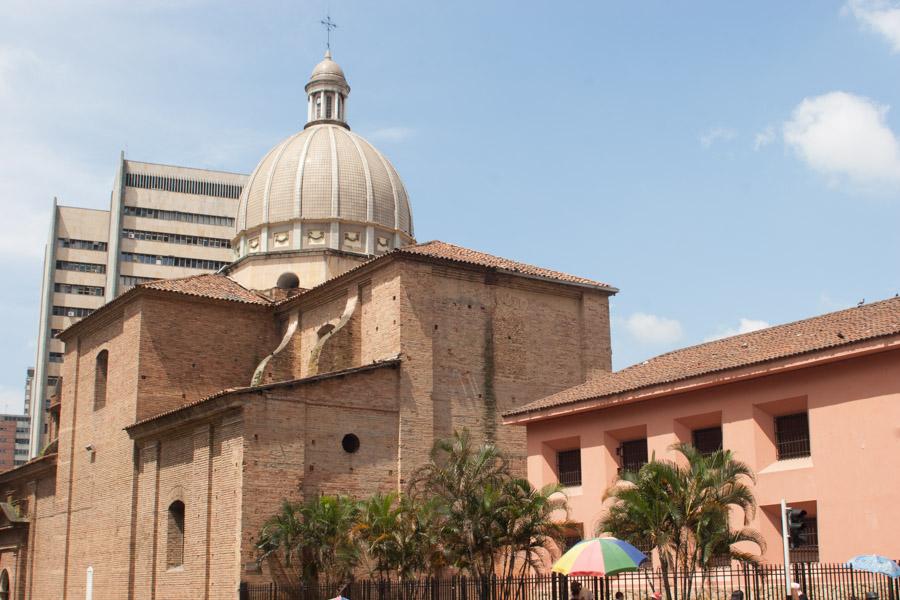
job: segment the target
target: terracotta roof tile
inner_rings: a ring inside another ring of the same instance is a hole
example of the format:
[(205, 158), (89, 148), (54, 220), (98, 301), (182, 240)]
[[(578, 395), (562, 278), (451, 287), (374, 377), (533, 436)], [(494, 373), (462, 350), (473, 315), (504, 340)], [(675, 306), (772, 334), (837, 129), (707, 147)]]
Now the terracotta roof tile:
[(120, 306), (146, 290), (154, 290), (210, 299), (230, 301), (248, 304), (267, 306), (275, 304), (262, 295), (246, 288), (224, 275), (216, 273), (208, 273), (176, 279), (162, 279), (145, 282), (134, 287), (100, 307), (87, 317), (75, 322), (58, 335), (62, 339), (73, 332), (83, 328), (97, 319), (99, 315), (106, 313), (114, 307)]
[(400, 254), (420, 255), (467, 264), (498, 269), (504, 271), (539, 278), (590, 286), (601, 287), (617, 291), (608, 284), (511, 260), (437, 240), (400, 248), (396, 252)]
[(136, 287), (165, 291), (193, 296), (253, 304), (268, 305), (273, 302), (259, 294), (246, 288), (224, 275), (210, 273), (175, 279), (164, 279), (143, 283)]
[[(371, 259), (303, 292), (305, 293), (325, 287), (333, 281), (347, 276), (376, 262), (386, 260), (390, 257), (400, 255), (409, 255), (497, 269), (503, 271), (526, 276), (585, 286), (598, 287), (616, 294), (618, 289), (608, 284), (523, 263), (491, 255), (438, 240), (434, 240), (400, 248)], [(281, 306), (296, 300), (296, 295), (278, 301), (276, 305)]]
[(845, 345), (866, 340), (900, 333), (900, 298), (895, 298), (706, 343), (673, 351), (549, 396), (508, 412), (506, 416), (515, 416), (590, 400), (599, 399), (656, 385), (674, 382), (698, 376)]

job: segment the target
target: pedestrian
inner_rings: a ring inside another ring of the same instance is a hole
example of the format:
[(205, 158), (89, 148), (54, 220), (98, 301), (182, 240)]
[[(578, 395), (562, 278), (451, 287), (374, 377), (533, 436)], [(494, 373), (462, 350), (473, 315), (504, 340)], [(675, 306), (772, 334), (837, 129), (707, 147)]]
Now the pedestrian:
[(577, 581), (572, 581), (570, 586), (571, 592), (569, 600), (594, 600), (592, 594), (585, 589), (583, 587), (581, 583)]
[(615, 600), (624, 600), (624, 595), (621, 591), (617, 591), (614, 596)]
[(734, 590), (731, 595), (730, 600), (744, 600), (744, 594), (742, 590)]

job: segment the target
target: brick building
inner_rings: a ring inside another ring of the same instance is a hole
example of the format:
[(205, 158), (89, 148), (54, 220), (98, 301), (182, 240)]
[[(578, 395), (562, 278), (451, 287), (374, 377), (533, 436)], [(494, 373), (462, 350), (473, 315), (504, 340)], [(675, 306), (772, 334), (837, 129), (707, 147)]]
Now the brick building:
[(49, 443), (39, 457), (1, 476), (0, 577), (8, 577), (14, 599), (235, 598), (240, 581), (266, 581), (278, 575), (257, 564), (256, 539), (263, 521), (278, 510), (281, 501), (321, 493), (368, 494), (377, 490), (401, 490), (412, 470), (427, 460), (433, 441), (465, 426), (477, 437), (494, 440), (512, 455), (515, 468), (525, 474), (525, 431), (500, 425), (500, 414), (611, 371), (608, 298), (617, 291), (609, 285), (500, 258), (442, 242), (415, 243), (409, 199), (397, 172), (371, 144), (348, 129), (345, 102), (350, 89), (340, 68), (326, 55), (307, 84), (309, 121), (305, 129), (280, 143), (262, 159), (241, 193), (233, 244), (238, 259), (220, 273), (140, 283), (58, 334), (64, 346), (59, 399), (49, 409)]
[(29, 417), (25, 415), (0, 415), (0, 472), (25, 463), (28, 457), (28, 443)]

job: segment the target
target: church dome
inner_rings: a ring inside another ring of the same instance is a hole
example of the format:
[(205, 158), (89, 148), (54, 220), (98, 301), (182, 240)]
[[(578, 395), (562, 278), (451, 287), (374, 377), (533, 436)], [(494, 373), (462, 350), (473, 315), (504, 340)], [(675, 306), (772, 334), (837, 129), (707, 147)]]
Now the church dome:
[(306, 87), (308, 95), (308, 122), (304, 129), (279, 143), (264, 156), (253, 172), (241, 195), (237, 214), (235, 246), (240, 257), (254, 253), (328, 248), (359, 254), (376, 255), (414, 242), (412, 218), (407, 192), (397, 172), (388, 160), (367, 140), (351, 131), (346, 121), (345, 110), (349, 87), (341, 69), (326, 52), (325, 59), (316, 66)]

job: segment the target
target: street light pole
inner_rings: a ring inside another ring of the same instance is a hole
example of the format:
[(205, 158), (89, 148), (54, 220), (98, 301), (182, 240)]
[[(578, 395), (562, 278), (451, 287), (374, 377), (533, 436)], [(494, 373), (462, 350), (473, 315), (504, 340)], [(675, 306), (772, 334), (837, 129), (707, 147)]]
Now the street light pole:
[(784, 566), (785, 584), (785, 594), (787, 599), (790, 600), (792, 593), (790, 571), (789, 546), (789, 539), (787, 527), (787, 508), (785, 500), (782, 498), (780, 503), (781, 509), (781, 518)]

